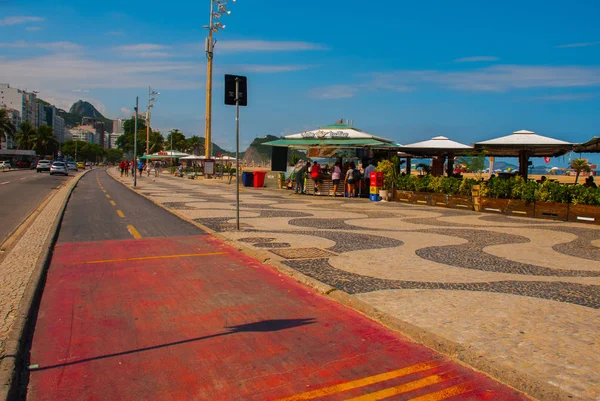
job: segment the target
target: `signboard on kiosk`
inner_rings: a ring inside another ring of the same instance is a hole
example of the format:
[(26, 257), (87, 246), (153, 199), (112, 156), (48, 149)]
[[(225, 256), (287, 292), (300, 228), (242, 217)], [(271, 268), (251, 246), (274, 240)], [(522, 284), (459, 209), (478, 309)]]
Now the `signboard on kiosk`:
[(213, 159), (205, 159), (204, 162), (204, 166), (203, 173), (206, 175), (213, 175), (214, 173), (215, 160)]

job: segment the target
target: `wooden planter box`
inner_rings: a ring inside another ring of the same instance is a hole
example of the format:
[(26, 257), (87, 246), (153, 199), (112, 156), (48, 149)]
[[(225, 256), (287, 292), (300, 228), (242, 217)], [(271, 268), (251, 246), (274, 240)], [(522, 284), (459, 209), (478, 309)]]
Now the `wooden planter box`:
[(426, 192), (412, 192), (410, 197), (409, 202), (415, 204), (425, 205), (429, 204), (429, 199), (431, 194)]
[(399, 190), (395, 190), (394, 193), (394, 200), (396, 201), (408, 203), (413, 192), (409, 191)]
[(429, 199), (429, 206), (447, 207), (448, 203), (448, 197), (446, 194), (436, 193), (431, 193)]
[(585, 223), (594, 224), (600, 224), (600, 206), (578, 205), (570, 205), (568, 213), (568, 219), (569, 221)]
[(466, 210), (473, 210), (473, 201), (472, 197), (467, 196), (463, 196), (449, 195), (448, 200), (447, 207)]
[(540, 202), (535, 202), (535, 217), (537, 218), (553, 220), (566, 221), (568, 220), (569, 204), (560, 203)]
[(516, 200), (510, 199), (504, 212), (505, 214), (513, 216), (531, 217), (535, 217), (535, 202), (528, 202), (521, 200)]
[(490, 213), (504, 213), (506, 209), (508, 204), (508, 200), (506, 199), (489, 198), (481, 197), (481, 206), (480, 211)]

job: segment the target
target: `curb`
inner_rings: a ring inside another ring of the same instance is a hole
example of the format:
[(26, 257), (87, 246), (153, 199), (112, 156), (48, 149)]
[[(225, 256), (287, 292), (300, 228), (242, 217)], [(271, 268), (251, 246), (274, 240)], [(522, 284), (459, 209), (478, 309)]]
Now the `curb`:
[(186, 217), (164, 206), (133, 188), (123, 183), (116, 178), (107, 169), (107, 174), (117, 182), (166, 211), (191, 224), (203, 230), (221, 241), (263, 264), (267, 264), (278, 271), (315, 290), (321, 295), (352, 309), (394, 331), (406, 336), (415, 342), (426, 346), (462, 364), (467, 367), (478, 371), (535, 399), (546, 401), (586, 401), (581, 398), (573, 395), (557, 387), (511, 367), (486, 355), (485, 351), (472, 347), (466, 346), (387, 314), (370, 305), (353, 295), (344, 292), (303, 274), (273, 259), (271, 254), (266, 251), (259, 251), (244, 247), (205, 226)]
[[(60, 227), (70, 196), (80, 180), (86, 175), (88, 171), (85, 171), (71, 183), (64, 201), (54, 221), (49, 234), (44, 243), (43, 249), (45, 249), (37, 260), (18, 308), (17, 315), (9, 337), (6, 342), (5, 355), (0, 361), (0, 382), (3, 386), (0, 390), (0, 400), (13, 401), (19, 400), (24, 386), (27, 384), (28, 372), (25, 371), (25, 364), (27, 357), (27, 350), (33, 331), (35, 319), (43, 291), (47, 270), (49, 266), (55, 243), (58, 237)], [(59, 192), (56, 192), (48, 202)]]

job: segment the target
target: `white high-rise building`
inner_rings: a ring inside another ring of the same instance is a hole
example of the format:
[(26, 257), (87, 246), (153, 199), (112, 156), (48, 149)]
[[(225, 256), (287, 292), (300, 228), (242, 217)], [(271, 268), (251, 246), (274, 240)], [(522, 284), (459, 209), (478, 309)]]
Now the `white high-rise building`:
[(111, 149), (113, 149), (117, 148), (116, 142), (117, 140), (122, 134), (116, 133), (110, 133), (109, 136), (110, 144), (109, 144)]
[(45, 123), (46, 117), (43, 104), (38, 101), (36, 92), (28, 92), (15, 88), (11, 88), (9, 84), (0, 84), (0, 108), (16, 110), (20, 116), (17, 126), (24, 121), (28, 121), (33, 127), (38, 128)]

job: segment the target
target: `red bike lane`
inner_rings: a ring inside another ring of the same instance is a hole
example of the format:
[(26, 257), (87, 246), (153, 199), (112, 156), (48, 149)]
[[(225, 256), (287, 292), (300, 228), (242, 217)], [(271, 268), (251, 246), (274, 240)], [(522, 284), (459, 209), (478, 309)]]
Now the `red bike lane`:
[(72, 243), (61, 243), (56, 246), (44, 290), (33, 338), (28, 395), (29, 400), (342, 400), (524, 400), (529, 399), (516, 391), (457, 363), (382, 326), (358, 313), (324, 297), (214, 238), (207, 235)]

